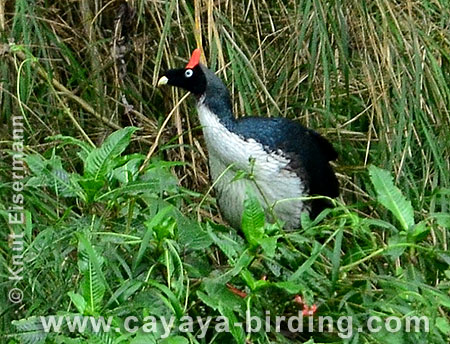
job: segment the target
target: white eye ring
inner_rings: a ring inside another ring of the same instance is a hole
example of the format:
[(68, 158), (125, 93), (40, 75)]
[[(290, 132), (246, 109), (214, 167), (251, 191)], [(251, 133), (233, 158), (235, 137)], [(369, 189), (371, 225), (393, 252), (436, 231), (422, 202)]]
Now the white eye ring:
[(185, 72), (185, 77), (190, 78), (193, 74), (193, 73), (192, 69), (187, 69)]

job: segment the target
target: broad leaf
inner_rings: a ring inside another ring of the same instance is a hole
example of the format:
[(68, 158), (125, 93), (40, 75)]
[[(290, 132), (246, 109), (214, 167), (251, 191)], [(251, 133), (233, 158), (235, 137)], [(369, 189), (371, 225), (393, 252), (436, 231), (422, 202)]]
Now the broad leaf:
[[(36, 344), (45, 343), (45, 340), (48, 335), (44, 330), (42, 323), (41, 317), (32, 316), (32, 317), (27, 318), (19, 320), (13, 320), (12, 324), (17, 328), (18, 332), (16, 335), (20, 339), (20, 343), (29, 344)], [(48, 316), (44, 318), (49, 318), (52, 316)]]
[(387, 171), (374, 166), (372, 164), (369, 168), (370, 177), (376, 191), (378, 201), (394, 215), (400, 223), (403, 230), (407, 230), (414, 225), (414, 212), (410, 201), (406, 199), (399, 189), (394, 185), (392, 175)]
[(61, 141), (61, 144), (58, 146), (62, 146), (66, 144), (71, 144), (80, 147), (85, 155), (89, 154), (94, 148), (86, 142), (78, 139), (71, 136), (67, 136), (59, 134), (57, 135), (51, 136), (46, 138), (46, 141)]
[(101, 307), (106, 288), (105, 277), (103, 276), (102, 267), (104, 259), (92, 245), (90, 241), (83, 235), (79, 233), (78, 261), (78, 265), (81, 273), (84, 275), (81, 284), (81, 290), (84, 300), (86, 300), (86, 313), (93, 314), (98, 313), (100, 307)]
[(25, 157), (25, 161), (32, 172), (33, 176), (28, 182), (26, 186), (33, 186), (38, 187), (43, 186), (51, 188), (59, 197), (75, 197), (77, 196), (84, 199), (85, 197), (80, 186), (77, 181), (76, 174), (69, 174), (63, 167), (61, 157), (53, 155), (48, 161), (38, 154), (32, 154)]
[(189, 344), (189, 342), (186, 338), (179, 336), (173, 336), (175, 337), (170, 337), (166, 338), (159, 343), (161, 344)]
[(230, 308), (226, 305), (222, 303), (219, 303), (219, 311), (223, 317), (227, 319), (228, 321), (229, 326), (229, 330), (233, 336), (237, 343), (245, 343), (245, 334), (243, 328), (242, 323), (238, 321), (238, 320), (232, 309)]
[(86, 307), (86, 302), (82, 295), (81, 295), (72, 291), (68, 292), (68, 295), (80, 314), (84, 314)]
[(250, 244), (254, 246), (258, 245), (258, 241), (263, 237), (264, 233), (265, 215), (263, 209), (258, 200), (254, 195), (247, 191), (247, 197), (244, 202), (244, 210), (242, 216), (242, 229), (247, 240)]
[(164, 208), (160, 209), (158, 213), (149, 220), (145, 222), (146, 230), (143, 237), (137, 254), (135, 259), (133, 263), (133, 267), (135, 270), (140, 262), (149, 246), (149, 241), (153, 238), (155, 227), (156, 226), (164, 221), (169, 215), (169, 214), (173, 209), (173, 207), (169, 205)]
[(118, 157), (126, 148), (129, 145), (132, 134), (139, 128), (133, 127), (126, 127), (115, 132), (110, 135), (99, 148), (93, 149), (89, 154), (85, 162), (85, 175), (93, 177), (97, 179), (100, 177), (105, 176), (114, 165), (114, 159)]

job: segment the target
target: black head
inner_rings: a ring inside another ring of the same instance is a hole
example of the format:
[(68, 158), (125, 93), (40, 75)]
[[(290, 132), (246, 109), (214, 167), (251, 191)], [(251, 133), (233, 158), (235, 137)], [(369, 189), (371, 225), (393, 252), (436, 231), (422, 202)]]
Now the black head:
[(162, 85), (166, 84), (182, 88), (189, 91), (195, 95), (201, 95), (205, 92), (206, 86), (206, 78), (199, 64), (193, 68), (189, 68), (173, 69), (166, 71), (160, 79), (157, 85)]
[(195, 49), (189, 62), (185, 68), (177, 69), (173, 69), (165, 72), (159, 80), (158, 85), (164, 85), (166, 84), (182, 88), (189, 91), (197, 97), (197, 101), (202, 101), (202, 104), (206, 106), (221, 119), (230, 123), (234, 121), (232, 114), (231, 99), (228, 91), (222, 80), (215, 75), (215, 73), (200, 63), (200, 57), (201, 53), (200, 49)]
[(200, 59), (200, 50), (196, 49), (193, 53), (191, 58), (189, 62), (185, 68), (167, 70), (159, 80), (158, 85), (162, 85), (166, 84), (182, 88), (192, 93), (197, 96), (204, 94), (206, 89), (207, 83), (206, 77), (203, 69), (199, 61)]

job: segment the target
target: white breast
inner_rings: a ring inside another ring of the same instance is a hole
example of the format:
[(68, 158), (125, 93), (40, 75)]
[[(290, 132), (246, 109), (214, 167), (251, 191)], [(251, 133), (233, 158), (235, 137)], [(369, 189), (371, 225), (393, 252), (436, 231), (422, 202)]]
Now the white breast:
[[(243, 209), (243, 202), (245, 198), (247, 188), (251, 188), (265, 210), (269, 221), (273, 221), (268, 210), (272, 208), (277, 218), (285, 222), (287, 228), (298, 228), (300, 224), (300, 215), (302, 211), (308, 210), (305, 204), (297, 198), (304, 196), (305, 190), (305, 185), (295, 173), (286, 169), (289, 160), (281, 155), (273, 153), (267, 153), (261, 144), (251, 139), (246, 139), (229, 131), (209, 109), (200, 101), (197, 106), (198, 112), (209, 154), (210, 173), (214, 183), (220, 208), (223, 215), (232, 226), (240, 228)], [(255, 182), (246, 178), (232, 181), (239, 169), (254, 175)], [(229, 169), (226, 173), (222, 174), (228, 167)]]

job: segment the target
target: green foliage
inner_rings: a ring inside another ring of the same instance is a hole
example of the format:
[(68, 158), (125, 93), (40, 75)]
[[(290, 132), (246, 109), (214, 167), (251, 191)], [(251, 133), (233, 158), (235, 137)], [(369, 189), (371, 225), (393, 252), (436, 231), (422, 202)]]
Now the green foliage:
[(370, 177), (377, 193), (377, 198), (379, 202), (389, 210), (390, 210), (395, 217), (400, 223), (403, 230), (407, 231), (414, 226), (414, 215), (412, 206), (410, 201), (409, 201), (402, 195), (400, 190), (395, 186), (392, 179), (393, 179), (389, 172), (372, 165), (369, 167)]
[(247, 192), (247, 197), (244, 202), (244, 211), (242, 217), (242, 229), (245, 236), (248, 242), (252, 245), (256, 245), (260, 242), (258, 241), (263, 238), (264, 232), (265, 215), (263, 210), (261, 206), (256, 197), (257, 196), (252, 195)]
[[(187, 315), (204, 319), (209, 316), (228, 320), (222, 325), (230, 331), (216, 333), (211, 325), (206, 332), (207, 342), (234, 341), (241, 344), (248, 338), (257, 343), (288, 341), (275, 327), (273, 315), (293, 316), (312, 303), (319, 305), (320, 315), (330, 316), (336, 321), (342, 313), (353, 317), (356, 326), (363, 326), (366, 316), (375, 315), (384, 317), (429, 316), (431, 332), (410, 333), (358, 333), (352, 339), (374, 342), (387, 338), (392, 342), (407, 340), (411, 342), (431, 341), (444, 344), (449, 320), (440, 315), (439, 309), (450, 307), (450, 298), (445, 293), (448, 280), (432, 287), (428, 280), (435, 278), (408, 263), (414, 259), (425, 265), (445, 256), (445, 252), (424, 240), (431, 230), (438, 230), (432, 219), (437, 217), (440, 224), (445, 223), (447, 217), (436, 214), (415, 224), (410, 202), (394, 184), (390, 172), (371, 166), (370, 175), (375, 193), (381, 204), (391, 211), (400, 227), (386, 221), (360, 217), (343, 206), (338, 206), (323, 222), (311, 221), (300, 231), (284, 232), (280, 225), (266, 223), (263, 208), (252, 193), (247, 194), (242, 222), (242, 236), (235, 230), (210, 223), (199, 224), (180, 212), (178, 197), (187, 197), (176, 184), (167, 183), (168, 174), (162, 173), (172, 166), (155, 159), (139, 173), (144, 157), (135, 153), (123, 155), (136, 128), (124, 128), (110, 135), (99, 148), (92, 148), (75, 139), (56, 137), (60, 145), (51, 149), (48, 159), (38, 154), (30, 154), (26, 158), (32, 172), (27, 184), (31, 193), (46, 190), (46, 194), (61, 198), (56, 208), (65, 215), (45, 218), (46, 228), (40, 230), (27, 251), (26, 260), (31, 262), (26, 278), (18, 284), (27, 292), (27, 301), (35, 311), (14, 322), (10, 335), (25, 343), (39, 343), (78, 340), (91, 343), (111, 343), (123, 340), (130, 342), (170, 343), (201, 342), (202, 329), (198, 322), (191, 324), (193, 333), (187, 334), (181, 331)], [(82, 332), (70, 333), (70, 322), (81, 316), (110, 317), (116, 331), (97, 331), (93, 323)], [(69, 172), (58, 154), (60, 147), (74, 146), (81, 150), (78, 155), (92, 158), (82, 159), (84, 173)], [(269, 332), (246, 333), (243, 327), (235, 325), (244, 323), (248, 314), (264, 319), (267, 310), (272, 316)], [(47, 319), (52, 315), (65, 316), (58, 331), (45, 332), (43, 326), (36, 317), (42, 315)], [(126, 332), (122, 326), (128, 316), (134, 316), (138, 323), (153, 327), (151, 332)], [(39, 280), (40, 290), (38, 299), (27, 286), (36, 278), (35, 271), (52, 276), (50, 281)], [(338, 332), (313, 333), (314, 343), (340, 341)], [(445, 277), (449, 270), (442, 263), (434, 272)], [(375, 233), (384, 233), (387, 244), (379, 246)], [(163, 318), (174, 320), (168, 338)], [(302, 295), (303, 305), (293, 301), (295, 295)], [(296, 338), (308, 340), (306, 333), (296, 333)], [(385, 273), (387, 266), (394, 270), (394, 277)], [(156, 320), (148, 324), (149, 316)]]
[[(82, 235), (84, 234), (79, 234), (79, 243), (78, 252), (79, 256), (78, 261), (78, 267), (82, 276), (83, 276), (81, 283), (81, 295), (84, 301), (84, 305), (82, 314), (94, 315), (99, 314), (100, 308), (105, 293), (106, 285), (106, 281), (102, 271), (102, 266), (104, 263), (103, 257), (98, 254), (87, 238)], [(83, 306), (83, 302), (79, 298), (77, 300), (82, 302), (77, 305), (79, 306)], [(73, 302), (73, 297), (70, 298)], [(77, 294), (72, 294), (73, 295), (79, 295)]]
[(113, 168), (117, 158), (123, 152), (130, 142), (131, 136), (138, 128), (132, 127), (127, 127), (123, 129), (115, 132), (109, 136), (99, 148), (95, 148), (91, 151), (88, 154), (85, 158), (84, 167), (84, 173), (85, 177), (91, 177), (95, 180), (101, 179), (103, 177)]

